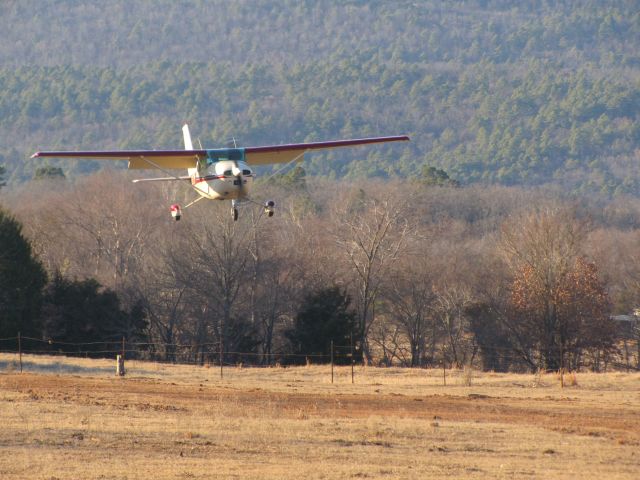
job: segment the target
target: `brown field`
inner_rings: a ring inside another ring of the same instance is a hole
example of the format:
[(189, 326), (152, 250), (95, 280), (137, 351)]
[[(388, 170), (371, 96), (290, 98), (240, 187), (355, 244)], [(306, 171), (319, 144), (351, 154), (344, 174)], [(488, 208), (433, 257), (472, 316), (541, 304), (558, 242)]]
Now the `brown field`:
[(443, 386), (442, 370), (356, 368), (356, 384), (352, 386), (349, 368), (338, 368), (334, 385), (330, 383), (329, 366), (286, 368), (226, 368), (221, 381), (218, 368), (164, 365), (129, 361), (127, 378), (114, 377), (115, 362), (54, 357), (24, 357), (25, 373), (18, 373), (15, 355), (0, 355), (0, 479), (51, 479), (358, 478), (640, 478), (640, 373), (576, 374), (563, 390), (555, 374), (544, 376), (447, 371), (447, 386)]

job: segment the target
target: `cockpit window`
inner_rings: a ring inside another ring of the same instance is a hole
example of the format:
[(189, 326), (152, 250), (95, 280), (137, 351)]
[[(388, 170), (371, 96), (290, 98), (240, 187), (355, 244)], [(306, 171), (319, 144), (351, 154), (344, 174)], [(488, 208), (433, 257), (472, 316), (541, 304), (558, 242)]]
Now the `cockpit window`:
[(251, 175), (251, 171), (247, 169), (244, 169), (242, 172), (243, 175)]
[(206, 165), (207, 167), (219, 161), (227, 160), (238, 161), (244, 161), (245, 157), (245, 152), (243, 148), (228, 148), (224, 149), (214, 149), (206, 151)]

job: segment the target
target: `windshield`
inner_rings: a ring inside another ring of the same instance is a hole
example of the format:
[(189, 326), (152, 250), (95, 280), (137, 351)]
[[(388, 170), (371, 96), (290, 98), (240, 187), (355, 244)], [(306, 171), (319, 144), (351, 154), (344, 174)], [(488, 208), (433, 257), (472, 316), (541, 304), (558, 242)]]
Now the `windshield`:
[(229, 148), (225, 149), (221, 149), (207, 150), (206, 162), (206, 166), (209, 166), (223, 160), (240, 161), (244, 161), (245, 157), (244, 149), (240, 148)]

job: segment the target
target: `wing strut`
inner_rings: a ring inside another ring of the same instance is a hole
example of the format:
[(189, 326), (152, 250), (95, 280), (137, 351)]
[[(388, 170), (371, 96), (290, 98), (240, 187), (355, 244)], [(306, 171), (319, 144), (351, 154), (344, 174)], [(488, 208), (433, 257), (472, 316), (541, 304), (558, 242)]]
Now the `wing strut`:
[[(142, 181), (165, 180), (171, 180), (182, 181), (186, 180), (186, 178), (173, 175), (172, 173), (164, 169), (154, 162), (144, 157), (140, 157), (141, 160), (149, 164), (153, 167), (172, 177), (169, 179), (139, 179), (138, 182), (135, 180), (132, 181), (135, 183)], [(200, 195), (200, 192), (193, 184), (189, 183), (189, 187), (194, 190)], [(201, 198), (205, 198), (202, 195)], [(191, 177), (186, 177), (189, 178)]]
[(268, 177), (266, 178), (266, 182), (267, 181), (271, 180), (274, 176), (278, 174), (287, 168), (288, 166), (302, 158), (306, 152), (307, 151), (303, 151), (303, 152), (285, 164), (280, 168), (278, 169)]

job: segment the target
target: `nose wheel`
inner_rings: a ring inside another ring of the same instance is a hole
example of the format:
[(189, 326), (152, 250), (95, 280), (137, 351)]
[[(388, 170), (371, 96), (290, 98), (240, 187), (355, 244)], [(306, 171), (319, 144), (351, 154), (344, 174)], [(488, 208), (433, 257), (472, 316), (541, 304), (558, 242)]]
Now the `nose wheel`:
[(268, 217), (272, 217), (274, 214), (275, 206), (275, 202), (272, 200), (268, 200), (264, 205), (264, 211), (267, 215)]
[(232, 201), (231, 216), (234, 222), (238, 220), (238, 203), (234, 198)]

